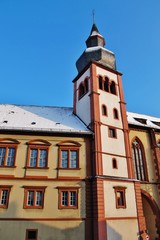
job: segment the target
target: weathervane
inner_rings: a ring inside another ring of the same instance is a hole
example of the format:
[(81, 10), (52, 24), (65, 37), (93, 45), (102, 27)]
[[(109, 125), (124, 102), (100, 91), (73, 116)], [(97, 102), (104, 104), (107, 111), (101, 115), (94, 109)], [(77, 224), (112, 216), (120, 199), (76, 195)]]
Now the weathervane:
[(92, 12), (93, 24), (95, 23), (95, 10), (93, 8)]

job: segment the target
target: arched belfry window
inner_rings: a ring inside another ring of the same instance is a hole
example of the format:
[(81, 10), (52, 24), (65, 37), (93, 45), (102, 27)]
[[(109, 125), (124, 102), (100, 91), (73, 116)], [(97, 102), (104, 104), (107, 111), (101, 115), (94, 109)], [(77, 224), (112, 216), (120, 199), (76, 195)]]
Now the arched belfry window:
[(99, 79), (99, 89), (103, 90), (103, 80), (102, 76), (99, 76), (98, 81)]
[(86, 78), (84, 82), (85, 89), (85, 93), (87, 93), (89, 89), (88, 84), (88, 78)]
[(144, 149), (142, 144), (138, 138), (136, 138), (132, 143), (132, 154), (134, 169), (134, 174), (135, 178), (142, 181), (146, 181), (147, 180), (147, 176), (146, 167), (145, 158)]
[(99, 89), (103, 90), (104, 91), (112, 94), (117, 95), (116, 87), (116, 83), (112, 80), (112, 81), (106, 76), (99, 76), (98, 79)]
[(79, 87), (79, 98), (81, 98), (84, 94), (85, 93), (85, 89), (83, 83), (81, 83)]
[(83, 97), (89, 90), (89, 85), (88, 78), (87, 78), (82, 82), (80, 83), (79, 88), (79, 99)]
[(111, 93), (116, 95), (116, 85), (114, 81), (112, 81), (110, 87), (110, 91)]
[(109, 80), (106, 76), (105, 78), (104, 85), (104, 91), (109, 92)]

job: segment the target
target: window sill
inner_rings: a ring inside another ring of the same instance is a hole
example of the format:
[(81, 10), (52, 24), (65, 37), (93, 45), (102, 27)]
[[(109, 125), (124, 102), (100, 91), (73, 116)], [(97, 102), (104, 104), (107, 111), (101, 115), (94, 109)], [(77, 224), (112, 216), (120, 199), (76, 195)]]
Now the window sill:
[(43, 209), (43, 206), (38, 206), (40, 207), (34, 206), (30, 206), (32, 207), (28, 206), (24, 206), (24, 209)]
[(67, 209), (78, 209), (78, 207), (77, 206), (71, 207), (73, 206), (69, 206), (63, 207), (65, 206), (60, 206), (59, 208), (60, 210)]
[(0, 209), (7, 209), (8, 207), (8, 205), (0, 205)]
[(50, 168), (48, 167), (32, 167), (28, 166), (24, 168), (29, 169), (39, 169), (37, 170), (41, 169), (45, 170), (46, 168), (46, 170)]
[(13, 165), (15, 166), (10, 166), (0, 165), (0, 168), (16, 168), (18, 166)]
[(66, 168), (65, 168), (60, 167), (56, 169), (60, 170), (81, 170), (81, 168)]

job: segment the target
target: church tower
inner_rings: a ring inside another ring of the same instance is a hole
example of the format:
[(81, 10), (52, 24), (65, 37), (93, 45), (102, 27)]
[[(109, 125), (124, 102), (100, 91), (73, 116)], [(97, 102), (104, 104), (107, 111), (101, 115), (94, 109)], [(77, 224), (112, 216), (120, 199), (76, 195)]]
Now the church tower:
[[(87, 189), (92, 189), (86, 191), (86, 239), (103, 240), (119, 239), (128, 240), (128, 239), (137, 240), (137, 234), (145, 223), (142, 221), (143, 216), (137, 216), (137, 211), (141, 211), (142, 205), (138, 198), (139, 188), (133, 179), (133, 170), (128, 133), (128, 127), (122, 83), (122, 74), (116, 70), (116, 61), (114, 53), (105, 48), (105, 39), (100, 33), (94, 22), (89, 36), (86, 42), (86, 49), (79, 58), (76, 63), (78, 73), (77, 77), (73, 80), (74, 86), (74, 112), (93, 132), (92, 151), (91, 161), (89, 164), (91, 170), (88, 175)], [(92, 230), (92, 237), (89, 235)]]

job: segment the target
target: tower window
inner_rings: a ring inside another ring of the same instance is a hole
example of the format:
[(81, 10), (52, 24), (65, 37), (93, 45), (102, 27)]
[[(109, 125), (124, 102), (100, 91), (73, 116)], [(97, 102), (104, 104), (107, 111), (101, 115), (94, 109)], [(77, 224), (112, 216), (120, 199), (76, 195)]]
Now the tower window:
[(104, 91), (109, 92), (109, 80), (106, 76), (105, 78), (104, 85)]
[(85, 93), (85, 89), (83, 83), (81, 83), (79, 87), (79, 98), (81, 98), (84, 94)]
[(80, 83), (79, 88), (79, 100), (81, 98), (89, 91), (88, 78), (87, 78), (82, 82)]
[(117, 138), (116, 129), (111, 127), (109, 127), (109, 137), (112, 138)]
[(106, 75), (104, 78), (104, 80), (102, 76), (99, 76), (98, 81), (99, 79), (99, 89), (104, 90), (104, 91), (115, 95), (117, 94), (116, 91), (116, 86), (115, 82), (110, 80)]
[(114, 169), (118, 169), (118, 166), (117, 161), (114, 157), (112, 160), (112, 168)]
[(137, 139), (135, 139), (132, 143), (132, 155), (134, 168), (134, 172), (135, 178), (142, 181), (146, 181), (147, 179), (147, 173), (145, 159), (144, 151), (142, 143)]
[(84, 82), (85, 89), (85, 93), (89, 92), (88, 91), (88, 79), (86, 78)]
[(113, 111), (113, 115), (114, 119), (119, 119), (118, 112), (118, 110), (114, 108)]
[(103, 90), (103, 81), (102, 76), (99, 76), (99, 89)]
[(126, 208), (126, 198), (125, 193), (126, 187), (122, 187), (116, 186), (118, 187), (114, 187), (115, 191), (116, 203), (116, 208)]
[(110, 87), (110, 91), (111, 93), (116, 95), (116, 86), (114, 81), (112, 81)]
[(104, 105), (102, 105), (102, 115), (107, 116), (107, 107)]

